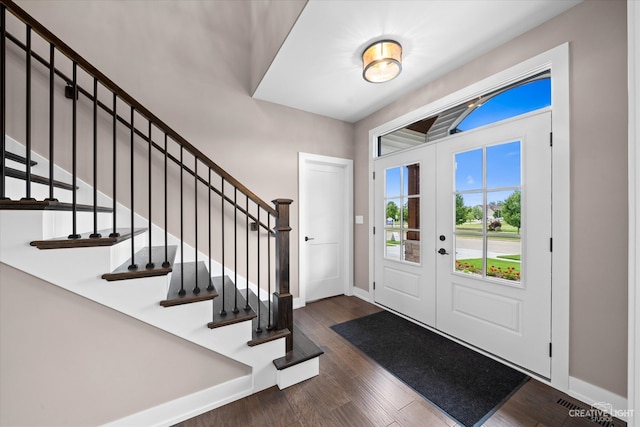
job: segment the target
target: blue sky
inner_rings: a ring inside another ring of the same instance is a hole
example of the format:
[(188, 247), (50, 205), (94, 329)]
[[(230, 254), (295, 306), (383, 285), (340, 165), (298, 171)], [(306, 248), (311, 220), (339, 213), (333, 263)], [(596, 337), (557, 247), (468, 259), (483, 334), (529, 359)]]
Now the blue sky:
[(467, 116), (457, 127), (459, 130), (466, 131), (488, 124), (492, 123), (542, 108), (546, 107), (551, 105), (551, 80), (548, 78), (517, 86), (490, 99)]

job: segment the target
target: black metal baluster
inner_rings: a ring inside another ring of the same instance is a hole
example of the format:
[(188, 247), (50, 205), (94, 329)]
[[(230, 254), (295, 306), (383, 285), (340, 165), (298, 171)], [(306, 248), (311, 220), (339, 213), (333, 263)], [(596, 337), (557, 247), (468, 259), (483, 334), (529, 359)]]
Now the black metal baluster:
[(138, 266), (135, 262), (135, 256), (134, 239), (135, 235), (134, 230), (134, 214), (135, 216), (134, 207), (134, 148), (135, 126), (134, 124), (135, 108), (131, 105), (130, 122), (131, 129), (130, 138), (130, 202), (131, 238), (131, 265), (128, 266), (128, 270), (137, 270)]
[(165, 254), (164, 257), (164, 261), (161, 267), (167, 268), (170, 266), (170, 262), (168, 260), (168, 242), (167, 217), (168, 213), (167, 192), (167, 157), (168, 159), (167, 145), (168, 137), (165, 132), (164, 139), (164, 250)]
[(239, 313), (237, 297), (238, 295), (237, 288), (238, 284), (237, 277), (237, 257), (238, 259), (237, 243), (237, 187), (234, 187), (234, 248), (234, 286), (236, 290), (234, 293), (234, 306), (233, 313)]
[(151, 166), (152, 146), (152, 124), (150, 120), (148, 120), (148, 230), (148, 241), (149, 251), (148, 262), (146, 265), (146, 269), (154, 269), (154, 264), (152, 260), (152, 192), (152, 170)]
[(195, 163), (194, 164), (194, 199), (195, 221), (195, 274), (195, 286), (192, 291), (197, 296), (200, 292), (198, 281), (197, 267), (198, 261), (198, 190), (198, 160), (196, 156), (194, 156)]
[(77, 233), (77, 95), (77, 64), (74, 60), (72, 67), (72, 86), (73, 90), (72, 105), (72, 233), (68, 237), (71, 239), (76, 239), (81, 237), (81, 235)]
[(0, 123), (0, 135), (2, 139), (2, 145), (0, 155), (0, 200), (6, 200), (10, 199), (6, 195), (6, 187), (5, 183), (6, 179), (5, 161), (6, 145), (6, 67), (6, 7), (4, 4), (0, 4), (0, 25), (1, 29), (0, 48), (0, 99), (1, 112)]
[(97, 121), (98, 79), (94, 77), (93, 94), (93, 232), (90, 236), (90, 238), (99, 238), (103, 236), (97, 231), (98, 227), (97, 198)]
[(222, 309), (220, 312), (221, 317), (227, 315), (226, 309), (225, 288), (225, 222), (225, 214), (224, 210), (225, 204), (225, 180), (223, 176), (221, 179), (221, 231), (222, 257)]
[(184, 170), (183, 161), (183, 147), (181, 144), (180, 149), (180, 243), (181, 265), (181, 287), (179, 292), (179, 296), (183, 296), (186, 295), (186, 291), (184, 289), (184, 226), (183, 215), (184, 217), (183, 200), (183, 174)]
[(208, 227), (208, 278), (208, 282), (207, 291), (211, 292), (214, 288), (211, 280), (212, 272), (211, 266), (212, 254), (211, 246), (212, 236), (212, 227), (211, 223), (212, 219), (211, 208), (211, 198), (212, 194), (211, 185), (211, 169), (212, 168), (208, 167)]
[(25, 185), (26, 185), (25, 196), (20, 200), (34, 200), (31, 196), (31, 114), (31, 83), (32, 79), (31, 62), (32, 55), (31, 46), (31, 26), (27, 25), (26, 28), (26, 109), (25, 113), (26, 133), (26, 161), (25, 170), (26, 174)]
[(49, 74), (49, 197), (45, 200), (52, 201), (58, 201), (54, 197), (54, 188), (53, 184), (54, 178), (54, 102), (54, 91), (55, 87), (54, 83), (55, 75), (55, 46), (50, 42)]
[(268, 321), (267, 330), (271, 330), (274, 329), (272, 321), (271, 298), (272, 295), (271, 290), (271, 276), (272, 272), (271, 263), (271, 224), (270, 226), (271, 218), (271, 214), (267, 213), (267, 271), (268, 299)]
[(118, 237), (121, 235), (117, 231), (116, 217), (117, 193), (117, 183), (116, 179), (117, 173), (116, 174), (117, 166), (117, 95), (113, 92), (113, 100), (112, 123), (113, 145), (112, 182), (112, 189), (113, 193), (112, 197), (113, 211), (113, 230), (109, 237)]
[(257, 319), (258, 319), (256, 331), (258, 333), (264, 332), (261, 326), (261, 308), (260, 293), (261, 277), (260, 275), (261, 271), (260, 266), (261, 262), (260, 251), (260, 207), (261, 206), (257, 205), (257, 225), (256, 223), (257, 235)]
[(246, 251), (246, 287), (245, 291), (246, 295), (246, 303), (244, 308), (245, 312), (251, 309), (249, 302), (249, 278), (250, 274), (249, 267), (249, 198), (246, 194), (246, 214), (245, 229)]

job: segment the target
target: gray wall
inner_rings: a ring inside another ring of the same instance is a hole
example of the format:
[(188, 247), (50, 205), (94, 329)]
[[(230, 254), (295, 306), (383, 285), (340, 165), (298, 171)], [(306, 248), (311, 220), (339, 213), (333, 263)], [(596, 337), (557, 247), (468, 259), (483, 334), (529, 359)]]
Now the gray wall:
[(251, 373), (249, 367), (167, 333), (0, 263), (0, 378), (0, 426), (66, 426), (99, 425)]
[[(571, 140), (571, 245), (570, 375), (622, 396), (626, 396), (627, 304), (627, 167), (626, 2), (622, 0), (593, 1), (588, 0), (552, 20), (391, 104), (356, 124), (355, 187), (355, 214), (365, 214), (368, 210), (368, 131), (380, 125), (565, 42), (570, 42)], [(356, 227), (355, 283), (359, 287), (368, 290), (370, 279), (367, 251), (369, 223)]]

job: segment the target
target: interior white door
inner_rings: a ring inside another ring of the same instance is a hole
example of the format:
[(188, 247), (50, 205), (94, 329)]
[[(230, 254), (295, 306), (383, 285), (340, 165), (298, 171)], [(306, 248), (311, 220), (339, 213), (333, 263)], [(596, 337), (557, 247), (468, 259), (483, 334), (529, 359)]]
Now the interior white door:
[(410, 150), (378, 158), (375, 162), (375, 208), (374, 212), (375, 240), (375, 265), (374, 298), (376, 302), (425, 324), (435, 326), (435, 259), (433, 255), (435, 251), (435, 217), (433, 213), (435, 197), (435, 146), (425, 146), (417, 150)]
[(547, 111), (450, 138), (437, 145), (438, 182), (437, 187), (437, 234), (444, 236), (445, 241), (438, 241), (437, 264), (437, 329), (545, 377), (550, 378), (551, 282), (551, 150), (550, 141), (551, 113)]
[(304, 199), (304, 205), (301, 212), (304, 217), (304, 229), (300, 230), (304, 234), (301, 249), (304, 265), (305, 301), (312, 301), (337, 295), (344, 294), (348, 280), (345, 259), (347, 247), (345, 236), (345, 221), (347, 185), (347, 169), (343, 166), (320, 161), (307, 161), (300, 164), (304, 169), (305, 178), (303, 183)]

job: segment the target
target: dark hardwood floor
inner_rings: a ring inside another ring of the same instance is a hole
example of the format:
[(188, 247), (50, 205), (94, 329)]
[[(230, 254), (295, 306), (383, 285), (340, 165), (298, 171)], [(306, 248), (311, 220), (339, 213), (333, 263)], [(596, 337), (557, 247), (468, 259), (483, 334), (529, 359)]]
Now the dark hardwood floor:
[[(312, 303), (294, 312), (295, 325), (326, 352), (320, 358), (320, 375), (283, 390), (273, 387), (188, 420), (178, 425), (186, 427), (219, 426), (376, 426), (411, 427), (416, 426), (453, 427), (457, 425), (453, 420), (331, 330), (330, 326), (382, 310), (356, 297), (339, 296)], [(539, 427), (547, 426), (590, 427), (601, 425), (607, 427), (621, 426), (625, 424), (617, 420), (611, 423), (597, 424), (585, 418), (571, 418), (567, 405), (573, 404), (587, 409), (587, 405), (533, 379), (518, 390), (484, 425), (490, 427), (524, 426)], [(567, 402), (564, 406), (558, 403), (559, 398)]]

